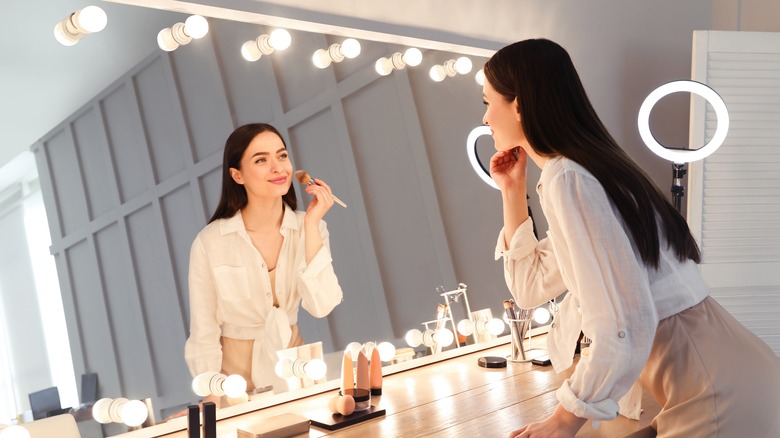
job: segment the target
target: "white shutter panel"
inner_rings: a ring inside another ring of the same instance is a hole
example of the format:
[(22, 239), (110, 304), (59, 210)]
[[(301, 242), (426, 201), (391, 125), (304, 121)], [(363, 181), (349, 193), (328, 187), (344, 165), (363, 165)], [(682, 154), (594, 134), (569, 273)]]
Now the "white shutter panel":
[[(690, 164), (689, 178), (688, 221), (702, 251), (701, 271), (712, 290), (712, 296), (745, 325), (768, 343), (775, 353), (780, 354), (780, 33), (696, 31), (694, 35), (693, 79), (707, 84), (720, 94), (728, 107), (731, 123), (726, 140), (717, 152), (704, 160)], [(692, 101), (690, 142), (692, 148), (698, 148), (711, 138), (717, 126), (717, 120), (711, 106), (698, 98)]]

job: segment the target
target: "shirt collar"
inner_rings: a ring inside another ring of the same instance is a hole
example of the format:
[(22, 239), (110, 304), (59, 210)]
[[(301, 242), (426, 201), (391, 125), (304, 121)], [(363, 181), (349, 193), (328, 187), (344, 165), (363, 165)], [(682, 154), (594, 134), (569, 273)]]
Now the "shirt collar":
[[(224, 219), (220, 223), (220, 233), (223, 235), (235, 232), (242, 233), (246, 232), (242, 216), (241, 210), (238, 210), (232, 217)], [(299, 230), (299, 224), (295, 212), (285, 202), (284, 207), (284, 212), (281, 227), (282, 233), (286, 229)]]

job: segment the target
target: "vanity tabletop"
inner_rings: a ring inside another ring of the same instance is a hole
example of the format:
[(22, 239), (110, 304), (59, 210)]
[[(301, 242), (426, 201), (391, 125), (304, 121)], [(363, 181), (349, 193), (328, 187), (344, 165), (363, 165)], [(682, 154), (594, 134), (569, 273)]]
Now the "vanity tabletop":
[[(510, 431), (530, 422), (542, 420), (553, 412), (557, 404), (554, 392), (573, 371), (573, 367), (562, 374), (556, 374), (552, 367), (510, 362), (506, 368), (489, 369), (477, 366), (478, 358), (485, 356), (506, 356), (510, 351), (508, 344), (385, 376), (383, 384), (383, 396), (372, 398), (372, 405), (385, 409), (386, 415), (335, 431), (311, 427), (309, 437), (335, 436), (340, 437), (505, 437)], [(235, 437), (237, 428), (283, 413), (294, 413), (306, 416), (307, 412), (327, 409), (328, 400), (337, 394), (336, 390), (218, 421), (217, 437)], [(596, 430), (589, 421), (578, 433), (577, 437), (620, 437), (647, 426), (660, 409), (657, 404), (646, 392), (643, 399), (644, 408), (639, 422), (620, 416), (611, 422), (602, 422)], [(187, 438), (187, 431), (181, 431), (164, 436), (174, 438)]]

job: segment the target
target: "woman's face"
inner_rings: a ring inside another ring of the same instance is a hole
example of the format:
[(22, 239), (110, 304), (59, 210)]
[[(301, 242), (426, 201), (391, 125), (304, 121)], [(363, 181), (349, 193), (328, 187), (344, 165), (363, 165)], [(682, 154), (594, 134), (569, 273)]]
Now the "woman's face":
[(483, 89), (483, 99), (486, 106), (486, 110), (483, 119), (483, 123), (491, 128), (491, 133), (495, 143), (495, 147), (498, 151), (513, 149), (514, 147), (521, 146), (525, 148), (526, 144), (526, 138), (520, 122), (520, 116), (517, 109), (517, 100), (508, 101), (493, 88), (494, 87), (485, 79)]
[(290, 187), (292, 178), (292, 165), (288, 157), (288, 153), (281, 139), (275, 133), (267, 131), (259, 134), (252, 139), (242, 156), (240, 163), (240, 169), (230, 168), (231, 175), (236, 183), (244, 185), (249, 199), (256, 198), (275, 198), (280, 197), (287, 193)]

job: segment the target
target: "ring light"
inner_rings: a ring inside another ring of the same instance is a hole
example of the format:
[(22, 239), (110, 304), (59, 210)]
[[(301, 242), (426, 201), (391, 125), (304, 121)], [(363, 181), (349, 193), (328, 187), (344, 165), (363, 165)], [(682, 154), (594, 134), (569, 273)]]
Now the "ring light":
[(485, 183), (498, 190), (498, 187), (490, 175), (489, 172), (482, 163), (479, 158), (476, 151), (477, 141), (482, 135), (491, 135), (490, 128), (487, 126), (478, 126), (470, 132), (467, 138), (466, 144), (468, 159), (474, 170), (477, 174)]
[[(659, 87), (648, 95), (640, 107), (638, 118), (638, 127), (641, 138), (651, 151), (660, 157), (676, 163), (683, 163), (695, 161), (705, 158), (717, 150), (725, 140), (729, 125), (729, 116), (725, 103), (718, 93), (703, 83), (687, 80), (669, 82)], [(701, 148), (695, 150), (668, 148), (659, 143), (651, 133), (649, 125), (649, 115), (655, 104), (662, 98), (674, 92), (689, 92), (700, 96), (707, 100), (714, 109), (717, 117), (717, 128), (711, 140)]]

